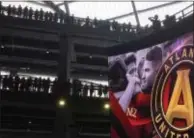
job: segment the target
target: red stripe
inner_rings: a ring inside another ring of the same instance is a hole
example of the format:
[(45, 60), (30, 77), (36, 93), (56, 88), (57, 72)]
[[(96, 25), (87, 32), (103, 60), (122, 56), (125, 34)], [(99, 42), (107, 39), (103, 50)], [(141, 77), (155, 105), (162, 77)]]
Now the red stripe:
[(170, 76), (165, 86), (162, 99), (163, 103), (163, 107), (164, 113), (166, 113), (169, 103), (170, 89), (170, 88), (172, 81), (171, 77)]
[(145, 94), (142, 92), (141, 92), (137, 94), (136, 99), (136, 105), (139, 106), (143, 106), (150, 107), (151, 94)]
[(113, 127), (111, 127), (111, 138), (120, 138), (117, 133)]
[(108, 93), (110, 94), (110, 104), (112, 112), (118, 119), (120, 122), (124, 130), (129, 137), (130, 138), (138, 138), (138, 132), (129, 122), (127, 117), (123, 111), (118, 103), (117, 99), (114, 96), (112, 92)]
[[(137, 118), (129, 117), (128, 118), (130, 122), (133, 126), (138, 126), (150, 123), (151, 121), (150, 110), (150, 106), (151, 94), (146, 94), (142, 92), (141, 92), (137, 94), (134, 100), (135, 100), (134, 103), (132, 103), (128, 106), (131, 107), (137, 108), (137, 112), (136, 117)], [(146, 108), (146, 111), (142, 112), (144, 111), (141, 111), (142, 109), (145, 110)]]

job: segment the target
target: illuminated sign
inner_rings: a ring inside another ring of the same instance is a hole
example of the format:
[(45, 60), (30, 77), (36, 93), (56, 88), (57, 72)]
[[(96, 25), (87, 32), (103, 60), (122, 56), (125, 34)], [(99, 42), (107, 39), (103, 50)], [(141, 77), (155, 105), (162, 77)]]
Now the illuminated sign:
[(176, 49), (168, 58), (163, 64), (159, 71), (157, 76), (152, 90), (151, 101), (151, 114), (154, 127), (158, 135), (162, 138), (194, 138), (194, 104), (193, 106), (194, 100), (194, 84), (193, 86), (194, 78), (194, 49), (193, 45), (188, 45)]

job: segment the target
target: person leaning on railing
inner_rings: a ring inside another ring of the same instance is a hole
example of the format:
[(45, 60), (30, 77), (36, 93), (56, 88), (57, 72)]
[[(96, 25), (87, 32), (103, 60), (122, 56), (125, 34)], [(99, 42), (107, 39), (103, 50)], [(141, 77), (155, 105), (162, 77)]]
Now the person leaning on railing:
[(175, 24), (176, 22), (175, 16), (172, 16), (166, 15), (165, 18), (164, 22), (163, 20), (164, 27), (169, 27)]
[(152, 22), (152, 27), (154, 31), (157, 31), (161, 29), (161, 23), (158, 17), (158, 15), (153, 16), (155, 17), (151, 17), (147, 18)]

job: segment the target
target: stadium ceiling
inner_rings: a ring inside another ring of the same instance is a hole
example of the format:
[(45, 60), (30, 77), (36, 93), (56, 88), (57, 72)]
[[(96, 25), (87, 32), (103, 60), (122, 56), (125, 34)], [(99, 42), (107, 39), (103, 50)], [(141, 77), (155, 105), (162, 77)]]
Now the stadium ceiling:
[[(138, 2), (134, 2), (133, 6), (132, 2), (91, 2), (63, 1), (59, 2), (51, 1), (35, 1), (13, 2), (4, 1), (3, 0), (2, 5), (6, 6), (10, 5), (14, 5), (16, 6), (21, 5), (22, 7), (29, 6), (27, 7), (32, 7), (34, 9), (38, 9), (42, 8), (44, 11), (48, 11), (62, 13), (69, 15), (74, 15), (75, 17), (86, 18), (87, 16), (91, 18), (92, 19), (96, 18), (100, 20), (108, 20), (112, 21), (115, 20), (120, 23), (126, 23), (126, 24), (130, 22), (133, 25), (137, 25), (137, 20), (135, 16), (135, 12), (136, 11), (137, 11), (138, 16), (139, 20), (141, 26), (149, 25), (152, 23), (147, 18), (152, 17), (157, 14), (159, 16), (160, 20), (164, 20), (166, 15), (172, 15), (181, 10), (192, 4), (192, 2)], [(135, 4), (135, 9), (137, 9), (134, 12), (134, 6)], [(194, 7), (190, 7), (191, 9)]]

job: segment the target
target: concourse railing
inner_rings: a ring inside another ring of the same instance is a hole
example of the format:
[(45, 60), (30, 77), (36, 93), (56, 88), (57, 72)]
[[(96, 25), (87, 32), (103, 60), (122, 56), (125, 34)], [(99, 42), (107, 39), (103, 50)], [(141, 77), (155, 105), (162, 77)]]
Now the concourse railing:
[[(4, 92), (22, 92), (39, 93), (43, 93), (52, 94), (54, 91), (55, 86), (56, 88), (57, 79), (56, 79), (52, 81), (48, 78), (47, 79), (32, 77), (17, 76), (4, 75), (6, 76), (2, 75), (0, 77), (0, 90)], [(108, 86), (104, 86), (100, 84), (97, 84), (85, 81), (75, 80), (71, 80), (73, 81), (69, 81), (70, 88), (69, 91), (69, 95), (72, 96), (78, 97), (95, 98), (108, 98)]]
[[(4, 16), (9, 16), (31, 20), (36, 20), (48, 22), (53, 22), (61, 24), (70, 24), (88, 28), (95, 28), (106, 31), (127, 32), (131, 34), (133, 36), (139, 35), (143, 35), (146, 33), (152, 32), (152, 26), (143, 27), (137, 28), (137, 26), (133, 26), (130, 22), (127, 24), (119, 24), (118, 22), (114, 21), (112, 22), (105, 20), (90, 19), (89, 17), (85, 18), (81, 18), (72, 16), (68, 16), (67, 14), (59, 13), (46, 12), (41, 9), (39, 10), (34, 10), (31, 8), (26, 7), (22, 8), (21, 6), (17, 7), (11, 5), (7, 6), (2, 6), (4, 5), (0, 4), (0, 14)], [(172, 23), (175, 23), (187, 17), (192, 14), (193, 14), (193, 4), (192, 4), (172, 15), (169, 15), (170, 19), (174, 18), (174, 22)], [(167, 19), (160, 21), (163, 28), (167, 27), (164, 24), (165, 20), (169, 20)]]

